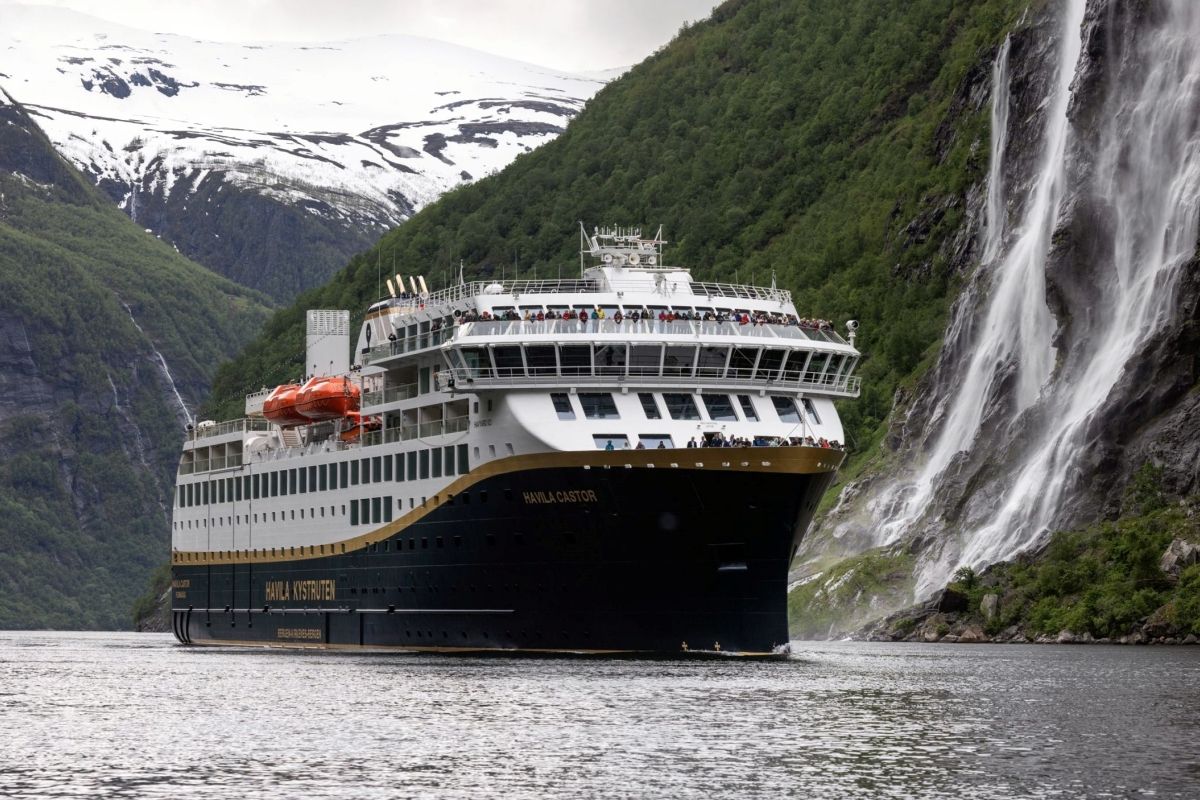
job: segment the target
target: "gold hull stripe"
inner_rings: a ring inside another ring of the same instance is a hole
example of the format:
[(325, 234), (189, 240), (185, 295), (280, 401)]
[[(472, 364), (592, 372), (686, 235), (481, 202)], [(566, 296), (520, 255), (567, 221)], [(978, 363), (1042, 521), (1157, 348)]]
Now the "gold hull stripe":
[(488, 478), (527, 471), (558, 468), (610, 469), (677, 469), (802, 475), (827, 473), (837, 470), (845, 456), (843, 451), (824, 448), (799, 447), (757, 448), (689, 448), (669, 450), (569, 451), (509, 456), (486, 463), (457, 478), (425, 502), (389, 523), (365, 533), (322, 545), (303, 545), (251, 550), (203, 551), (172, 551), (172, 564), (182, 566), (269, 563), (315, 559), (356, 551), (400, 533), (447, 503), (449, 499)]

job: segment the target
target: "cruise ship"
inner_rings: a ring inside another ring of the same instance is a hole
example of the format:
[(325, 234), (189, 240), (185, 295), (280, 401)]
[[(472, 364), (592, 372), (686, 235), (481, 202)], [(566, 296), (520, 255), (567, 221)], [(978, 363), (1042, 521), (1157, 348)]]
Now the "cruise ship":
[(687, 269), (665, 264), (661, 229), (649, 238), (636, 228), (581, 229), (578, 279), (463, 281), (431, 292), (421, 276), (387, 278), (387, 296), (367, 309), (352, 350), (349, 311), (308, 310), (304, 375), (294, 383), (250, 394), (243, 420), (197, 423), (184, 442), (174, 499), (172, 530), (172, 614), (174, 635), (181, 643), (294, 647), (399, 649), (447, 652), (696, 653), (772, 654), (787, 648), (787, 570), (820, 499), (844, 458), (843, 432), (834, 401), (859, 395), (853, 321), (844, 339), (829, 322), (801, 317), (787, 290), (695, 280)]

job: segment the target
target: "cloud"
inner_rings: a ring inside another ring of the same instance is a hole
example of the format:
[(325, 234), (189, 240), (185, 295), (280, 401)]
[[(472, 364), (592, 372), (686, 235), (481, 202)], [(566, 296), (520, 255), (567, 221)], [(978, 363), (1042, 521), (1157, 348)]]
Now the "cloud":
[(62, 6), (132, 27), (222, 41), (325, 41), (394, 33), (434, 38), (546, 66), (575, 71), (599, 70), (634, 64), (670, 40), (684, 22), (707, 17), (716, 0), (571, 0), (489, 0), (342, 0), (334, 4), (324, 0), (61, 0), (32, 0), (34, 4)]

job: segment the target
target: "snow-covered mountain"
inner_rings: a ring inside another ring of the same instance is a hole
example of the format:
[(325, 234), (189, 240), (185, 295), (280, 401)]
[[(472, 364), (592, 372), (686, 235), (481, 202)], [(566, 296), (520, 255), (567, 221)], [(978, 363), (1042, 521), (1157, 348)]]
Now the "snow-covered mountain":
[(239, 281), (284, 299), (328, 277), (347, 257), (454, 186), (485, 176), (560, 133), (604, 82), (594, 77), (568, 74), (433, 40), (394, 35), (330, 43), (221, 43), (131, 29), (62, 8), (0, 4), (0, 86), (28, 109), (58, 149), (142, 224), (191, 257)]

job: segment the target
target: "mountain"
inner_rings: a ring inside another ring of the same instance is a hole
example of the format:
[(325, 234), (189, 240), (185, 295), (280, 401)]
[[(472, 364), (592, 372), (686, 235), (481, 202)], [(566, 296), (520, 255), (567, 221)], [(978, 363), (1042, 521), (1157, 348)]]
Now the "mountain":
[(56, 152), (29, 112), (4, 93), (0, 95), (0, 628), (128, 628), (130, 607), (152, 570), (163, 562), (168, 545), (171, 497), (182, 435), (217, 366), (257, 332), (267, 314), (265, 298), (197, 265), (132, 223)]
[[(670, 257), (707, 279), (780, 281), (807, 315), (861, 322), (863, 397), (840, 405), (853, 457), (795, 565), (793, 633), (806, 636), (834, 635), (929, 595), (957, 571), (1039, 552), (1058, 530), (1134, 514), (1125, 498), (1148, 463), (1162, 478), (1158, 489), (1170, 504), (1199, 489), (1197, 234), (1200, 78), (1195, 68), (1200, 8), (1188, 0), (1026, 2), (1022, 0), (862, 0), (833, 4), (732, 0), (598, 93), (562, 136), (491, 177), (448, 193), (349, 263), (332, 281), (276, 315), (260, 338), (218, 373), (209, 409), (239, 414), (242, 392), (298, 374), (304, 306), (362, 309), (376, 296), (376, 262), (421, 265), (462, 257), (471, 276), (486, 278), (516, 264), (527, 275), (552, 275), (574, 263), (576, 221), (666, 223)], [(1105, 551), (1092, 573), (1081, 573), (1035, 602), (1097, 602), (1137, 588), (1115, 580), (1098, 589), (1098, 575), (1129, 561)], [(1141, 560), (1160, 542), (1188, 536), (1164, 513), (1129, 522), (1113, 539), (1152, 529), (1137, 553)], [(1200, 587), (1200, 575), (1180, 575), (1181, 586)]]
[(229, 44), (130, 29), (61, 8), (0, 4), (0, 87), (25, 105), (57, 149), (129, 215), (194, 260), (238, 282), (284, 301), (325, 280), (350, 257), (449, 189), (484, 177), (559, 134), (603, 82), (599, 78), (568, 74), (432, 40), (390, 34), (342, 42)]
[[(798, 615), (817, 622), (807, 632), (836, 634), (944, 588), (956, 572), (1016, 560), (1013, 571), (1027, 575), (1031, 558), (1041, 575), (1035, 591), (1000, 591), (1005, 605), (997, 619), (1028, 622), (1036, 635), (1057, 634), (1068, 623), (1073, 634), (1117, 638), (1200, 635), (1200, 567), (1170, 574), (1168, 544), (1184, 551), (1198, 537), (1190, 517), (1200, 485), (1200, 268), (1200, 7), (1188, 0), (1127, 4), (1090, 0), (1070, 0), (1041, 7), (1016, 26), (990, 61), (991, 134), (986, 192), (979, 192), (981, 256), (958, 296), (935, 361), (897, 400), (885, 448), (806, 543), (804, 584), (794, 596)], [(1173, 512), (1139, 513), (1137, 496), (1158, 493)], [(1191, 595), (1174, 597), (1176, 583)]]

